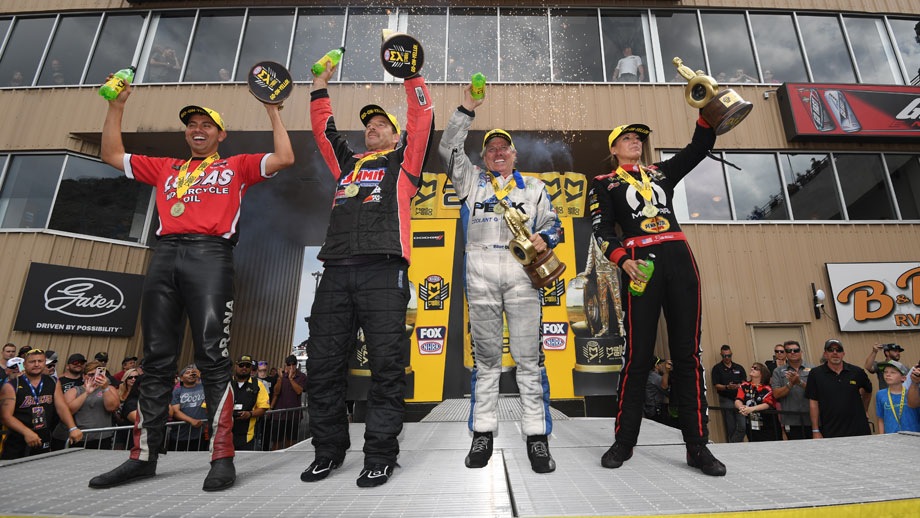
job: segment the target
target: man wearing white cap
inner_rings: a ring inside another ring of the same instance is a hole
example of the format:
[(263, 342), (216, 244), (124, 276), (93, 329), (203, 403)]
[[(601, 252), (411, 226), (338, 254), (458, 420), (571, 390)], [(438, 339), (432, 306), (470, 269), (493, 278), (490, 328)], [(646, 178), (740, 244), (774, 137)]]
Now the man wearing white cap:
[(227, 347), (233, 308), (233, 248), (236, 242), (242, 197), (250, 186), (271, 177), (294, 162), (294, 154), (277, 105), (264, 104), (273, 132), (274, 152), (220, 157), (218, 145), (228, 138), (225, 121), (216, 110), (198, 105), (185, 106), (179, 113), (190, 154), (188, 159), (158, 158), (126, 153), (122, 138), (122, 118), (131, 89), (130, 84), (109, 105), (102, 133), (101, 159), (125, 173), (127, 177), (154, 187), (159, 218), (158, 243), (147, 271), (142, 298), (142, 327), (144, 338), (144, 382), (141, 387), (130, 459), (115, 469), (90, 480), (89, 487), (104, 488), (155, 475), (158, 452), (163, 443), (177, 359), (180, 354), (184, 327), (183, 314), (187, 314), (195, 347), (195, 361), (202, 373), (211, 435), (211, 468), (202, 486), (205, 491), (223, 490), (233, 485), (235, 478), (233, 438), (233, 398), (230, 384), (232, 364)]

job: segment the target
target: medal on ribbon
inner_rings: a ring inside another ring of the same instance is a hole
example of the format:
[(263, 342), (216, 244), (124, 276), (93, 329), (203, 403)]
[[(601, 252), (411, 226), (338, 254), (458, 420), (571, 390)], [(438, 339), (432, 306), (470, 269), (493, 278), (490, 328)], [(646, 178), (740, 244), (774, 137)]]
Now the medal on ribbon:
[(215, 153), (205, 159), (190, 173), (188, 171), (191, 163), (191, 159), (185, 162), (180, 168), (178, 177), (176, 181), (176, 197), (178, 201), (170, 208), (170, 214), (174, 217), (180, 217), (185, 211), (185, 205), (181, 200), (190, 187), (195, 183), (207, 167), (220, 158), (219, 154)]
[(652, 189), (651, 180), (643, 167), (637, 166), (639, 170), (641, 179), (641, 183), (623, 169), (622, 167), (618, 167), (616, 173), (618, 178), (626, 182), (636, 190), (643, 198), (645, 202), (642, 212), (643, 215), (650, 218), (658, 215), (659, 209), (651, 202), (654, 194)]
[(359, 193), (360, 187), (358, 177), (361, 167), (364, 163), (386, 155), (394, 150), (388, 150), (386, 151), (382, 151), (374, 152), (358, 160), (349, 179), (349, 184), (344, 189), (345, 196), (350, 198), (355, 196)]
[(513, 177), (511, 179), (504, 187), (500, 187), (496, 175), (491, 175), (491, 181), (496, 198), (500, 202), (493, 206), (493, 211), (495, 214), (502, 215), (506, 210), (505, 205), (501, 203), (515, 187), (516, 183)]

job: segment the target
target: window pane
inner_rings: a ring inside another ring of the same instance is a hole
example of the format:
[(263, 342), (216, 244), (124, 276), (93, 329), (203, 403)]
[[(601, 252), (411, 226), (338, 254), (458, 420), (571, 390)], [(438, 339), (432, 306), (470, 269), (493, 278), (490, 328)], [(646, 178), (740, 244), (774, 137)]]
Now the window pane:
[(286, 63), (290, 41), (291, 32), (293, 28), (293, 8), (282, 10), (250, 10), (241, 50), (238, 68), (235, 76), (237, 81), (247, 81), (247, 75), (254, 64), (263, 61), (274, 61), (282, 64)]
[(497, 11), (493, 8), (451, 8), (449, 20), (448, 64), (447, 77), (448, 81), (468, 81), (473, 73), (481, 72), (491, 81), (498, 81), (497, 55), (498, 49), (494, 42), (497, 42)]
[(425, 51), (425, 61), (423, 67), (423, 74), (428, 82), (439, 81), (444, 81), (445, 53), (447, 22), (446, 9), (409, 8), (407, 32), (417, 38)]
[(55, 33), (46, 59), (38, 81), (38, 85), (52, 85), (79, 84), (100, 19), (99, 15), (91, 16), (66, 16), (62, 17)]
[(842, 215), (829, 156), (825, 154), (782, 154), (781, 159), (781, 166), (791, 202), (794, 219), (799, 221), (806, 220), (842, 220)]
[(511, 81), (550, 81), (549, 39), (546, 10), (536, 9), (502, 9), (500, 19), (500, 80), (504, 82)]
[(194, 13), (183, 13), (164, 13), (153, 20), (155, 35), (144, 75), (144, 82), (152, 83), (167, 82), (178, 82), (190, 35), (194, 21)]
[(886, 220), (897, 219), (893, 207), (887, 186), (884, 180), (884, 172), (880, 155), (874, 154), (834, 154), (836, 165), (847, 208), (848, 219), (852, 221), (859, 220)]
[(12, 159), (0, 193), (0, 228), (45, 228), (53, 196), (60, 176), (64, 155), (15, 155)]
[(752, 48), (747, 29), (747, 23), (743, 14), (713, 13), (701, 13), (702, 21), (707, 50), (712, 70), (716, 71), (713, 77), (719, 77), (720, 72), (727, 76), (726, 83), (748, 83), (759, 82)]
[(43, 52), (50, 34), (54, 20), (53, 16), (43, 18), (17, 18), (11, 35), (8, 40), (3, 56), (0, 60), (0, 78), (4, 78), (6, 86), (31, 86)]
[(908, 79), (920, 78), (920, 22), (916, 19), (909, 20), (889, 19), (889, 23), (893, 31), (897, 46), (900, 53), (908, 74)]
[[(772, 75), (773, 81), (777, 83), (788, 82), (800, 82), (807, 81), (807, 75), (801, 50), (799, 45), (791, 15), (757, 14), (751, 14), (750, 19), (759, 58), (765, 76)], [(766, 76), (764, 82), (770, 82)]]
[(886, 160), (895, 194), (901, 214), (901, 218), (905, 220), (920, 220), (920, 162), (917, 155), (885, 155)]
[[(686, 83), (685, 79), (678, 74), (672, 63), (673, 57), (680, 57), (685, 65), (694, 70), (706, 70), (702, 49), (696, 14), (691, 12), (671, 12), (663, 11), (654, 13), (659, 35), (663, 65), (665, 69), (664, 77), (670, 77), (669, 82)], [(723, 81), (715, 77), (719, 83)]]
[(5, 39), (7, 31), (12, 23), (12, 18), (2, 18), (0, 21), (0, 44), (2, 44), (2, 41)]
[[(602, 10), (601, 19), (607, 81), (616, 82), (650, 81), (650, 66), (648, 60), (648, 55), (645, 47), (644, 24), (641, 14), (627, 12)], [(664, 61), (666, 67), (670, 64), (669, 58)]]
[[(600, 48), (598, 19), (596, 10), (572, 10), (552, 9), (550, 13), (553, 51), (553, 80), (568, 82), (604, 82), (604, 77)], [(641, 57), (634, 58), (642, 62)]]
[(855, 83), (856, 78), (837, 16), (802, 15), (798, 17), (803, 40), (815, 83), (817, 82)]
[[(312, 81), (313, 77), (310, 71), (310, 67), (331, 49), (341, 47), (344, 37), (345, 15), (345, 9), (322, 8), (318, 9), (305, 9), (301, 8), (298, 17), (291, 62), (290, 71), (295, 81)], [(342, 61), (347, 62), (351, 57), (350, 49), (347, 49)]]
[(726, 166), (731, 186), (731, 193), (737, 220), (785, 220), (789, 219), (781, 184), (780, 175), (774, 155), (760, 154), (745, 154), (727, 153), (726, 159), (741, 168), (740, 171), (730, 166)]
[(139, 242), (147, 214), (152, 186), (130, 180), (121, 172), (103, 163), (76, 156), (69, 156), (52, 213), (49, 228), (64, 231), (126, 241)]
[[(389, 10), (384, 8), (351, 8), (349, 12), (347, 25), (346, 41), (347, 53), (341, 64), (341, 80), (346, 81), (383, 81), (386, 73), (383, 68), (380, 56), (381, 31), (389, 26)], [(322, 56), (321, 53), (311, 64)]]
[(84, 81), (85, 84), (100, 84), (104, 82), (108, 74), (132, 65), (138, 40), (144, 21), (146, 12), (142, 14), (116, 15), (110, 15), (106, 17), (87, 75)]
[(844, 21), (861, 77), (862, 83), (887, 84), (901, 84), (900, 74), (897, 70), (897, 65), (883, 21), (879, 18), (863, 18), (845, 17)]
[(243, 17), (243, 11), (201, 11), (199, 18), (184, 79), (189, 82), (207, 82), (220, 81), (220, 70), (225, 69), (232, 72), (236, 54), (238, 39), (242, 27)]
[[(710, 158), (706, 158), (690, 173), (679, 182), (675, 190), (674, 201), (675, 214), (680, 221), (697, 221), (732, 220), (726, 186), (721, 163)], [(674, 153), (663, 153), (664, 160), (673, 157)]]

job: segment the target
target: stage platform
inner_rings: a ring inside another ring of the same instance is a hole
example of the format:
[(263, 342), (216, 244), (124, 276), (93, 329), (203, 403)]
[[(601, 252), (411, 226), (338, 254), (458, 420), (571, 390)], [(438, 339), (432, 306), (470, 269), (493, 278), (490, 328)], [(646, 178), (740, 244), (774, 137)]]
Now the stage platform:
[(602, 469), (599, 459), (612, 441), (614, 420), (605, 418), (556, 418), (550, 445), (558, 470), (542, 476), (531, 471), (519, 425), (512, 418), (520, 407), (514, 398), (503, 398), (503, 418), (490, 465), (482, 469), (466, 469), (463, 463), (471, 441), (465, 422), (464, 399), (445, 403), (439, 420), (406, 424), (401, 439), (400, 467), (384, 487), (359, 489), (354, 482), (362, 466), (363, 424), (350, 425), (352, 446), (343, 465), (324, 481), (309, 484), (299, 481), (299, 474), (313, 459), (313, 450), (308, 441), (279, 452), (237, 452), (238, 479), (234, 488), (216, 493), (201, 492), (201, 484), (208, 469), (208, 453), (171, 453), (160, 458), (156, 477), (117, 488), (96, 491), (87, 487), (88, 479), (125, 461), (127, 452), (75, 450), (0, 464), (0, 514), (17, 516), (246, 517), (415, 517), (420, 516), (449, 517), (711, 515), (856, 517), (917, 516), (920, 504), (920, 434), (905, 434), (805, 441), (710, 445), (713, 452), (729, 468), (727, 477), (709, 477), (686, 465), (679, 431), (645, 420), (634, 457), (617, 470)]

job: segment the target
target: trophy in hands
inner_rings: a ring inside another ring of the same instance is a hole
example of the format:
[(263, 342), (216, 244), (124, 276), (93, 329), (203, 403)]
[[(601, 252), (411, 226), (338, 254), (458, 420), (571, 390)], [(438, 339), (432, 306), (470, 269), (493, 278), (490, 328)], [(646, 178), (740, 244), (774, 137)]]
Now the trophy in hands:
[(406, 34), (384, 29), (382, 33), (381, 60), (386, 71), (395, 77), (405, 79), (418, 75), (424, 63), (424, 52), (418, 40)]
[(522, 264), (532, 283), (535, 288), (541, 289), (556, 281), (566, 269), (566, 265), (558, 259), (552, 249), (548, 248), (539, 254), (530, 240), (530, 233), (524, 224), (529, 218), (511, 205), (507, 199), (502, 199), (499, 206), (503, 208), (502, 216), (515, 237), (509, 242), (509, 248), (516, 260)]
[(681, 76), (689, 81), (685, 89), (685, 96), (689, 105), (700, 110), (700, 114), (703, 118), (714, 130), (718, 136), (731, 130), (747, 117), (753, 107), (752, 103), (744, 100), (734, 89), (726, 88), (721, 90), (715, 79), (699, 70), (695, 72), (683, 64), (681, 58), (675, 57), (673, 62)]

